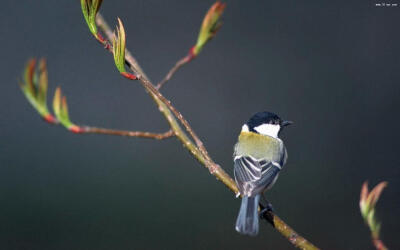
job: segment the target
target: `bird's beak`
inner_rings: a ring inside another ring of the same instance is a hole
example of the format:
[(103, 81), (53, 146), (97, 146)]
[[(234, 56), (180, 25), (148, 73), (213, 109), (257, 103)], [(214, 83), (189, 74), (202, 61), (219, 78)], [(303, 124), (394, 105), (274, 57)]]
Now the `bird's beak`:
[(281, 127), (285, 127), (294, 123), (291, 121), (283, 121), (281, 125), (283, 126)]

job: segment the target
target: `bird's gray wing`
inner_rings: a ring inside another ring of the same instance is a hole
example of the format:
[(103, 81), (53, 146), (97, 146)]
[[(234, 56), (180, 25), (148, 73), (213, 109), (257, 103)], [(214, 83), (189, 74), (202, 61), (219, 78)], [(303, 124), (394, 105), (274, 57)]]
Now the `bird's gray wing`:
[(247, 195), (251, 196), (257, 194), (261, 192), (272, 184), (277, 176), (281, 168), (279, 163), (269, 161), (264, 159), (258, 160), (252, 157), (248, 156), (236, 156), (234, 163), (234, 171), (235, 179), (241, 193)]
[(247, 182), (254, 181), (260, 179), (261, 175), (262, 166), (260, 165), (259, 161), (252, 157), (248, 156), (243, 156), (239, 157), (235, 157), (234, 166), (234, 170), (235, 178), (240, 181), (243, 182)]
[(283, 145), (282, 149), (281, 153), (282, 152), (279, 162), (280, 167), (282, 168), (286, 163), (288, 156), (287, 151), (285, 146)]

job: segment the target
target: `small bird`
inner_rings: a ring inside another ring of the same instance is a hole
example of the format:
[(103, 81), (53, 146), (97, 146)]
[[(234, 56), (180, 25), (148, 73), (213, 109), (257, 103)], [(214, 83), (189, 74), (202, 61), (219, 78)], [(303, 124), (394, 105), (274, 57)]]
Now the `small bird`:
[(254, 236), (258, 234), (259, 226), (258, 206), (262, 193), (273, 186), (277, 179), (281, 170), (287, 159), (287, 152), (282, 140), (277, 137), (285, 126), (292, 124), (292, 121), (283, 121), (280, 117), (273, 113), (269, 112), (260, 112), (253, 115), (243, 126), (237, 142), (234, 148), (234, 174), (236, 183), (242, 196), (241, 207), (236, 222), (236, 231), (243, 234)]

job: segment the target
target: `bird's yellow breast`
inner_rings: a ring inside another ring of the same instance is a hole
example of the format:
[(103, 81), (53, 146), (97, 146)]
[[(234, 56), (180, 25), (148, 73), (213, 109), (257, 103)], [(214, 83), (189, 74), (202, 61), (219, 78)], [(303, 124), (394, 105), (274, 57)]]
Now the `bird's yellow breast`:
[(280, 156), (280, 153), (283, 147), (283, 143), (280, 139), (264, 135), (259, 134), (252, 132), (241, 132), (239, 136), (238, 142), (235, 146), (235, 155), (248, 155), (259, 159), (263, 158), (276, 161), (275, 156)]

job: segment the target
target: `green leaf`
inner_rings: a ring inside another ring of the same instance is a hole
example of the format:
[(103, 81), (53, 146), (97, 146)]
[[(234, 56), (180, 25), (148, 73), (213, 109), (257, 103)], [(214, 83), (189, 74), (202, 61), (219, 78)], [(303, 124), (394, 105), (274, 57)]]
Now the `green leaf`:
[(219, 29), (221, 28), (222, 24), (220, 21), (220, 19), (223, 13), (226, 6), (226, 4), (219, 1), (216, 1), (211, 7), (208, 11), (203, 20), (196, 45), (194, 47), (193, 51), (194, 56), (197, 56), (208, 41), (215, 36)]
[(38, 70), (35, 69), (36, 65), (36, 59), (30, 59), (27, 64), (24, 71), (23, 76), (23, 83), (20, 83), (21, 90), (29, 102), (36, 110), (42, 118), (51, 123), (55, 123), (54, 117), (50, 114), (48, 110), (46, 101), (48, 84), (47, 79), (47, 71), (45, 61), (44, 59), (40, 59), (39, 68)]
[(91, 33), (99, 40), (99, 37), (96, 22), (96, 16), (99, 10), (102, 3), (102, 0), (81, 0), (81, 6), (83, 15)]
[(69, 117), (68, 108), (66, 97), (62, 95), (60, 87), (57, 87), (53, 100), (53, 110), (57, 118), (63, 126), (69, 129), (72, 127), (77, 127), (76, 125), (71, 122)]
[(25, 68), (24, 75), (24, 80), (28, 90), (31, 94), (31, 95), (35, 96), (36, 94), (36, 89), (34, 85), (33, 80), (34, 71), (36, 63), (36, 59), (30, 59), (27, 64)]
[(57, 87), (53, 100), (53, 110), (56, 116), (56, 117), (60, 117), (60, 113), (61, 105), (60, 107), (61, 99), (61, 91), (60, 87)]
[(65, 96), (62, 97), (61, 108), (61, 114), (64, 120), (68, 121), (70, 122), (69, 118), (68, 107), (67, 103), (66, 98)]
[(39, 77), (38, 96), (38, 102), (47, 107), (46, 105), (46, 101), (48, 85), (48, 77), (46, 63), (45, 59), (41, 59), (39, 63)]
[(115, 64), (117, 68), (120, 73), (124, 73), (126, 72), (125, 67), (125, 56), (126, 40), (126, 36), (124, 27), (120, 19), (118, 18), (119, 25), (120, 26), (116, 28), (117, 34), (113, 37), (115, 37), (113, 41), (113, 52)]
[(90, 21), (89, 23), (89, 18), (87, 0), (81, 0), (81, 4), (82, 12), (87, 23), (89, 26)]

